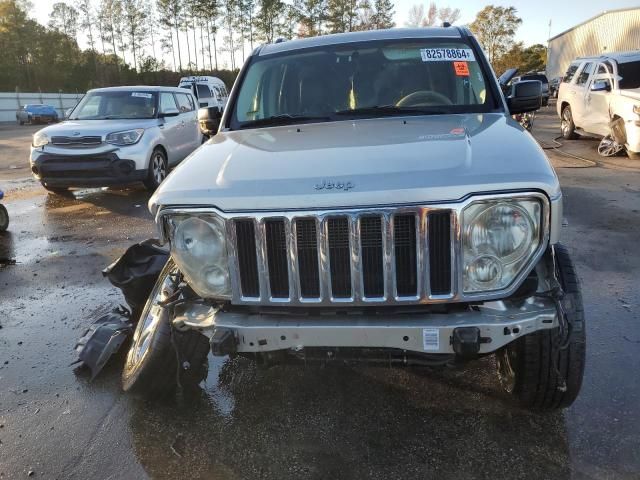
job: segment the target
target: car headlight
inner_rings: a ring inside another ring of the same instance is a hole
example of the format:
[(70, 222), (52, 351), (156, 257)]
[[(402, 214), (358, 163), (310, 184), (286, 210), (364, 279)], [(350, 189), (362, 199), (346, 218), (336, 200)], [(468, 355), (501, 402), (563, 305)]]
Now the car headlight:
[(540, 201), (532, 199), (518, 200), (487, 201), (472, 203), (463, 210), (463, 289), (465, 293), (472, 293), (504, 289), (509, 286), (541, 244), (541, 232), (542, 206)]
[(49, 143), (49, 139), (47, 135), (45, 133), (38, 131), (40, 132), (36, 132), (33, 136), (32, 142), (32, 146), (37, 148), (45, 145)]
[(179, 215), (167, 218), (169, 226), (169, 236), (172, 257), (190, 285), (197, 294), (205, 298), (230, 298), (230, 284), (224, 223), (222, 219), (210, 215), (196, 216)]
[(144, 133), (144, 129), (134, 129), (125, 131), (109, 133), (105, 138), (105, 142), (111, 144), (121, 146), (131, 145), (137, 143), (140, 139)]

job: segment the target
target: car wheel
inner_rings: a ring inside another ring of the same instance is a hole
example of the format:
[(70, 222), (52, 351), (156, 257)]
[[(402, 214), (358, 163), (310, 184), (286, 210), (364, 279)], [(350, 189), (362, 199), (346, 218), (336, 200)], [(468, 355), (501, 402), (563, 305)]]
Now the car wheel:
[(149, 162), (147, 178), (143, 181), (145, 186), (149, 191), (155, 191), (166, 177), (168, 173), (168, 164), (166, 156), (163, 150), (159, 148), (154, 149)]
[(174, 293), (174, 279), (177, 271), (173, 262), (169, 260), (160, 275), (140, 316), (126, 360), (122, 375), (122, 386), (125, 391), (150, 397), (167, 394), (174, 391), (180, 381), (182, 389), (193, 389), (207, 376), (208, 370), (207, 356), (210, 348), (207, 337), (200, 333), (192, 330), (181, 332), (174, 329), (171, 324), (171, 309), (158, 304)]
[(564, 297), (561, 301), (566, 317), (568, 332), (568, 340), (561, 336), (559, 327), (538, 331), (519, 338), (497, 352), (498, 377), (505, 391), (513, 396), (524, 406), (531, 409), (548, 410), (563, 408), (570, 406), (576, 398), (581, 388), (585, 363), (585, 349), (586, 337), (584, 311), (579, 281), (566, 247), (558, 244), (555, 248), (557, 274), (564, 292)]
[(573, 121), (571, 109), (569, 105), (568, 105), (563, 108), (561, 115), (561, 127), (562, 137), (565, 139), (575, 139), (577, 136), (575, 132), (575, 125)]
[(8, 212), (5, 206), (0, 204), (0, 232), (3, 232), (7, 230), (9, 225), (9, 217)]
[(601, 139), (601, 141), (598, 146), (598, 155), (605, 157), (611, 157), (616, 155), (620, 153), (624, 149), (624, 145), (620, 144), (616, 142), (612, 135), (607, 135)]
[(21, 126), (23, 126), (25, 122), (22, 120), (18, 118), (16, 119), (18, 124)]

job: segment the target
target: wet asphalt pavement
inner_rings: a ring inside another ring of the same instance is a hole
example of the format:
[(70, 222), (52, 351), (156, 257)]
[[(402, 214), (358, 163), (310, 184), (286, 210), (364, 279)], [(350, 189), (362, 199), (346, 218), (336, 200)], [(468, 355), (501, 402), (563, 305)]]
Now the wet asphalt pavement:
[[(151, 403), (122, 393), (119, 384), (122, 355), (90, 384), (86, 372), (72, 369), (74, 343), (92, 319), (124, 301), (99, 273), (130, 244), (154, 235), (154, 226), (145, 205), (149, 195), (141, 189), (82, 190), (69, 197), (50, 196), (30, 181), (13, 181), (6, 203), (11, 216), (10, 232), (0, 236), (0, 406), (0, 478), (39, 478), (78, 479), (199, 478), (222, 479), (259, 478), (297, 479), (364, 478), (544, 478), (640, 478), (640, 168), (626, 162), (596, 164), (549, 150), (563, 185), (566, 218), (563, 242), (569, 246), (582, 279), (588, 330), (588, 362), (582, 394), (569, 410), (551, 414), (531, 413), (515, 407), (499, 388), (492, 357), (473, 364), (469, 369), (410, 370), (360, 367), (354, 368), (276, 367), (263, 371), (246, 362), (210, 358), (210, 376), (199, 395)], [(537, 119), (534, 129), (548, 146), (558, 130), (551, 115)], [(567, 143), (563, 150), (593, 159), (593, 141), (583, 140)]]

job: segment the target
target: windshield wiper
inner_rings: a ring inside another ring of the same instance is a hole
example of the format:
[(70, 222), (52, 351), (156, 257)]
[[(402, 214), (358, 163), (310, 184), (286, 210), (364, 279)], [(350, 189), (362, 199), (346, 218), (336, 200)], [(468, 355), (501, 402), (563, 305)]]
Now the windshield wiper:
[(421, 115), (442, 114), (451, 113), (446, 108), (432, 107), (404, 107), (393, 105), (383, 105), (379, 106), (364, 107), (352, 109), (348, 109), (335, 112), (335, 115), (347, 116), (350, 115), (386, 115), (390, 116), (397, 115), (410, 115), (414, 114)]
[(271, 126), (295, 124), (295, 123), (307, 121), (328, 121), (332, 119), (328, 116), (310, 116), (302, 115), (280, 114), (281, 115), (276, 115), (265, 118), (248, 121), (243, 123), (239, 128), (248, 128), (256, 126)]

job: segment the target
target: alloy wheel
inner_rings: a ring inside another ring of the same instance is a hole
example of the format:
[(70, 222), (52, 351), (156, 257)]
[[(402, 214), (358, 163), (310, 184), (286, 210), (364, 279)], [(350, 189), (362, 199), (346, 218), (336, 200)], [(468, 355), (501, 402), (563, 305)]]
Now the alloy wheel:
[(614, 156), (623, 150), (624, 146), (615, 141), (611, 135), (606, 135), (601, 141), (598, 147), (598, 152), (600, 156), (609, 157)]
[(563, 135), (567, 135), (569, 133), (572, 120), (571, 113), (569, 109), (570, 108), (565, 108), (562, 113), (561, 130), (563, 134)]
[(157, 151), (152, 158), (152, 170), (154, 179), (158, 185), (162, 182), (167, 175), (166, 166), (163, 155)]

